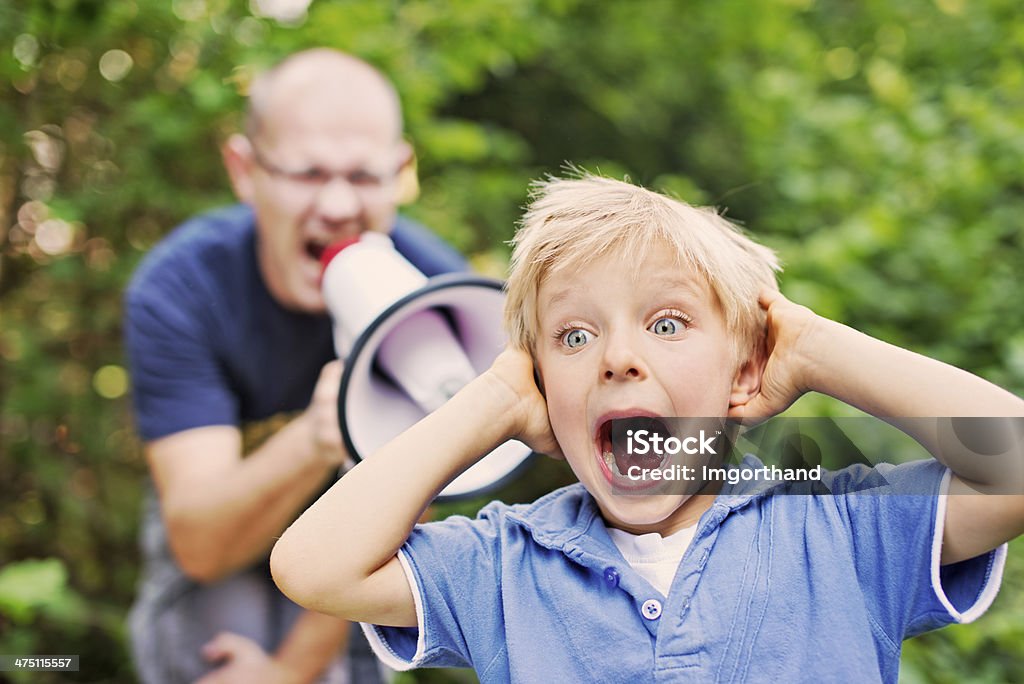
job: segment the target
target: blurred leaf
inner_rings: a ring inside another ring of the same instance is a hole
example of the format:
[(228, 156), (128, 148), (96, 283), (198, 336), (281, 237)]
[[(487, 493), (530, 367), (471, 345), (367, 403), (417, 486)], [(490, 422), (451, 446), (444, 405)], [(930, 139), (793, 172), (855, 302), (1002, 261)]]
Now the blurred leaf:
[(37, 560), (28, 560), (8, 565), (0, 570), (0, 613), (4, 613), (18, 622), (26, 622), (36, 613), (41, 611), (66, 618), (83, 614), (85, 608), (81, 598), (71, 591), (67, 583), (67, 571), (62, 561), (55, 558)]

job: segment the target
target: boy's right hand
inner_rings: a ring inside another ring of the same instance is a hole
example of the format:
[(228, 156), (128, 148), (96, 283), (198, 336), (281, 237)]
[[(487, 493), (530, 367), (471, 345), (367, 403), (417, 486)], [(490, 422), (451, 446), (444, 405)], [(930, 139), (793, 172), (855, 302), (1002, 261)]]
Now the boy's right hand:
[(510, 407), (508, 415), (512, 423), (510, 429), (512, 436), (524, 442), (535, 451), (559, 459), (564, 458), (550, 426), (546, 402), (535, 381), (533, 359), (527, 351), (509, 346), (495, 360), (491, 366), (481, 377), (487, 381), (500, 396), (502, 403)]

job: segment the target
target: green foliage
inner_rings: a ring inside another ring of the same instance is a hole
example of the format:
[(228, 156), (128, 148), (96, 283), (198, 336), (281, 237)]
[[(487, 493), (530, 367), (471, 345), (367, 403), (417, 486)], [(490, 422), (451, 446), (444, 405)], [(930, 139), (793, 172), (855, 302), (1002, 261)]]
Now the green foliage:
[(67, 583), (67, 570), (58, 559), (49, 559), (24, 561), (6, 566), (0, 573), (0, 609), (13, 620), (20, 623), (27, 622), (37, 610), (44, 609), (59, 615), (80, 616), (83, 611), (83, 606), (79, 597), (69, 590)]
[[(16, 627), (0, 633), (0, 650), (7, 654), (53, 654), (68, 655), (68, 641), (91, 645), (90, 650), (80, 652), (85, 656), (82, 660), (89, 668), (88, 677), (94, 675), (102, 661), (108, 671), (122, 679), (131, 678), (131, 669), (119, 653), (118, 643), (122, 640), (123, 609), (113, 606), (91, 605), (68, 584), (68, 573), (65, 564), (56, 558), (27, 560), (7, 565), (0, 572), (0, 615)], [(55, 673), (12, 672), (10, 676), (15, 683), (60, 681)]]
[[(216, 151), (220, 140), (238, 124), (243, 87), (252, 71), (295, 49), (320, 44), (352, 51), (378, 64), (394, 78), (403, 97), (409, 137), (417, 147), (422, 195), (408, 210), (469, 253), (480, 267), (499, 273), (531, 178), (558, 171), (566, 161), (668, 190), (691, 202), (715, 204), (781, 252), (787, 266), (782, 288), (794, 299), (870, 333), (980, 374), (1019, 394), (1024, 393), (1024, 230), (1024, 22), (1013, 0), (919, 0), (844, 2), (837, 0), (538, 0), (454, 1), (315, 0), (302, 15), (277, 19), (254, 13), (275, 3), (222, 0), (132, 0), (109, 2), (27, 0), (0, 4), (0, 467), (0, 650), (78, 652), (92, 659), (83, 679), (128, 679), (122, 620), (138, 574), (134, 538), (146, 471), (131, 427), (120, 339), (120, 293), (141, 256), (171, 227), (193, 213), (232, 199)], [(1022, 551), (1013, 547), (1006, 586), (991, 613), (978, 623), (907, 642), (905, 681), (1021, 681)], [(524, 497), (566, 474), (542, 470), (509, 497)], [(842, 415), (843, 409), (809, 397), (810, 411)]]

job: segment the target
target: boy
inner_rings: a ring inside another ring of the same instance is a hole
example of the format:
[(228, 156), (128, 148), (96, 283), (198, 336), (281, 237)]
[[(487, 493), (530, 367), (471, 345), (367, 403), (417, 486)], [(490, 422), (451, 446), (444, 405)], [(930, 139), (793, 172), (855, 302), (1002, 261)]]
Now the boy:
[[(1024, 496), (944, 496), (971, 491), (961, 473), (972, 473), (974, 489), (992, 486), (967, 453), (958, 453), (912, 416), (1023, 416), (1024, 401), (968, 373), (870, 338), (787, 301), (775, 288), (776, 257), (717, 215), (619, 181), (586, 176), (542, 183), (515, 239), (505, 314), (513, 343), (490, 369), (438, 410), (352, 470), (288, 529), (272, 553), (272, 572), (284, 593), (308, 608), (361, 621), (379, 656), (394, 668), (439, 665), (474, 667), (482, 681), (896, 681), (902, 639), (951, 622), (968, 622), (986, 610), (998, 588), (1008, 540), (1024, 531)], [(852, 478), (838, 473), (829, 496), (767, 496), (710, 485), (693, 495), (654, 487), (649, 495), (625, 495), (619, 449), (608, 438), (610, 421), (627, 417), (720, 416), (744, 419), (771, 417), (811, 390), (823, 392), (899, 426), (944, 461), (917, 462), (885, 470), (889, 483), (924, 482), (935, 496), (841, 495)], [(565, 456), (580, 482), (527, 505), (490, 504), (472, 521), (462, 517), (416, 526), (418, 515), (444, 485), (495, 445), (513, 436), (550, 455)]]

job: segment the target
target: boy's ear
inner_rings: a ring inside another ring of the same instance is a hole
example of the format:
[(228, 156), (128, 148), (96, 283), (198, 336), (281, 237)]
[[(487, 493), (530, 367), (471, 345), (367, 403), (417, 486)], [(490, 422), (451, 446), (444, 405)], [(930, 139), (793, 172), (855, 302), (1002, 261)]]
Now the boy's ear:
[(535, 362), (533, 367), (533, 371), (535, 383), (542, 397), (546, 398), (546, 394), (542, 376), (539, 368)]
[(228, 173), (233, 190), (237, 198), (244, 203), (249, 203), (253, 193), (252, 172), (254, 161), (251, 143), (247, 137), (241, 134), (234, 134), (225, 141), (221, 148), (222, 161)]
[(738, 367), (730, 395), (730, 408), (747, 404), (752, 398), (758, 394), (765, 365), (765, 356), (760, 349)]

